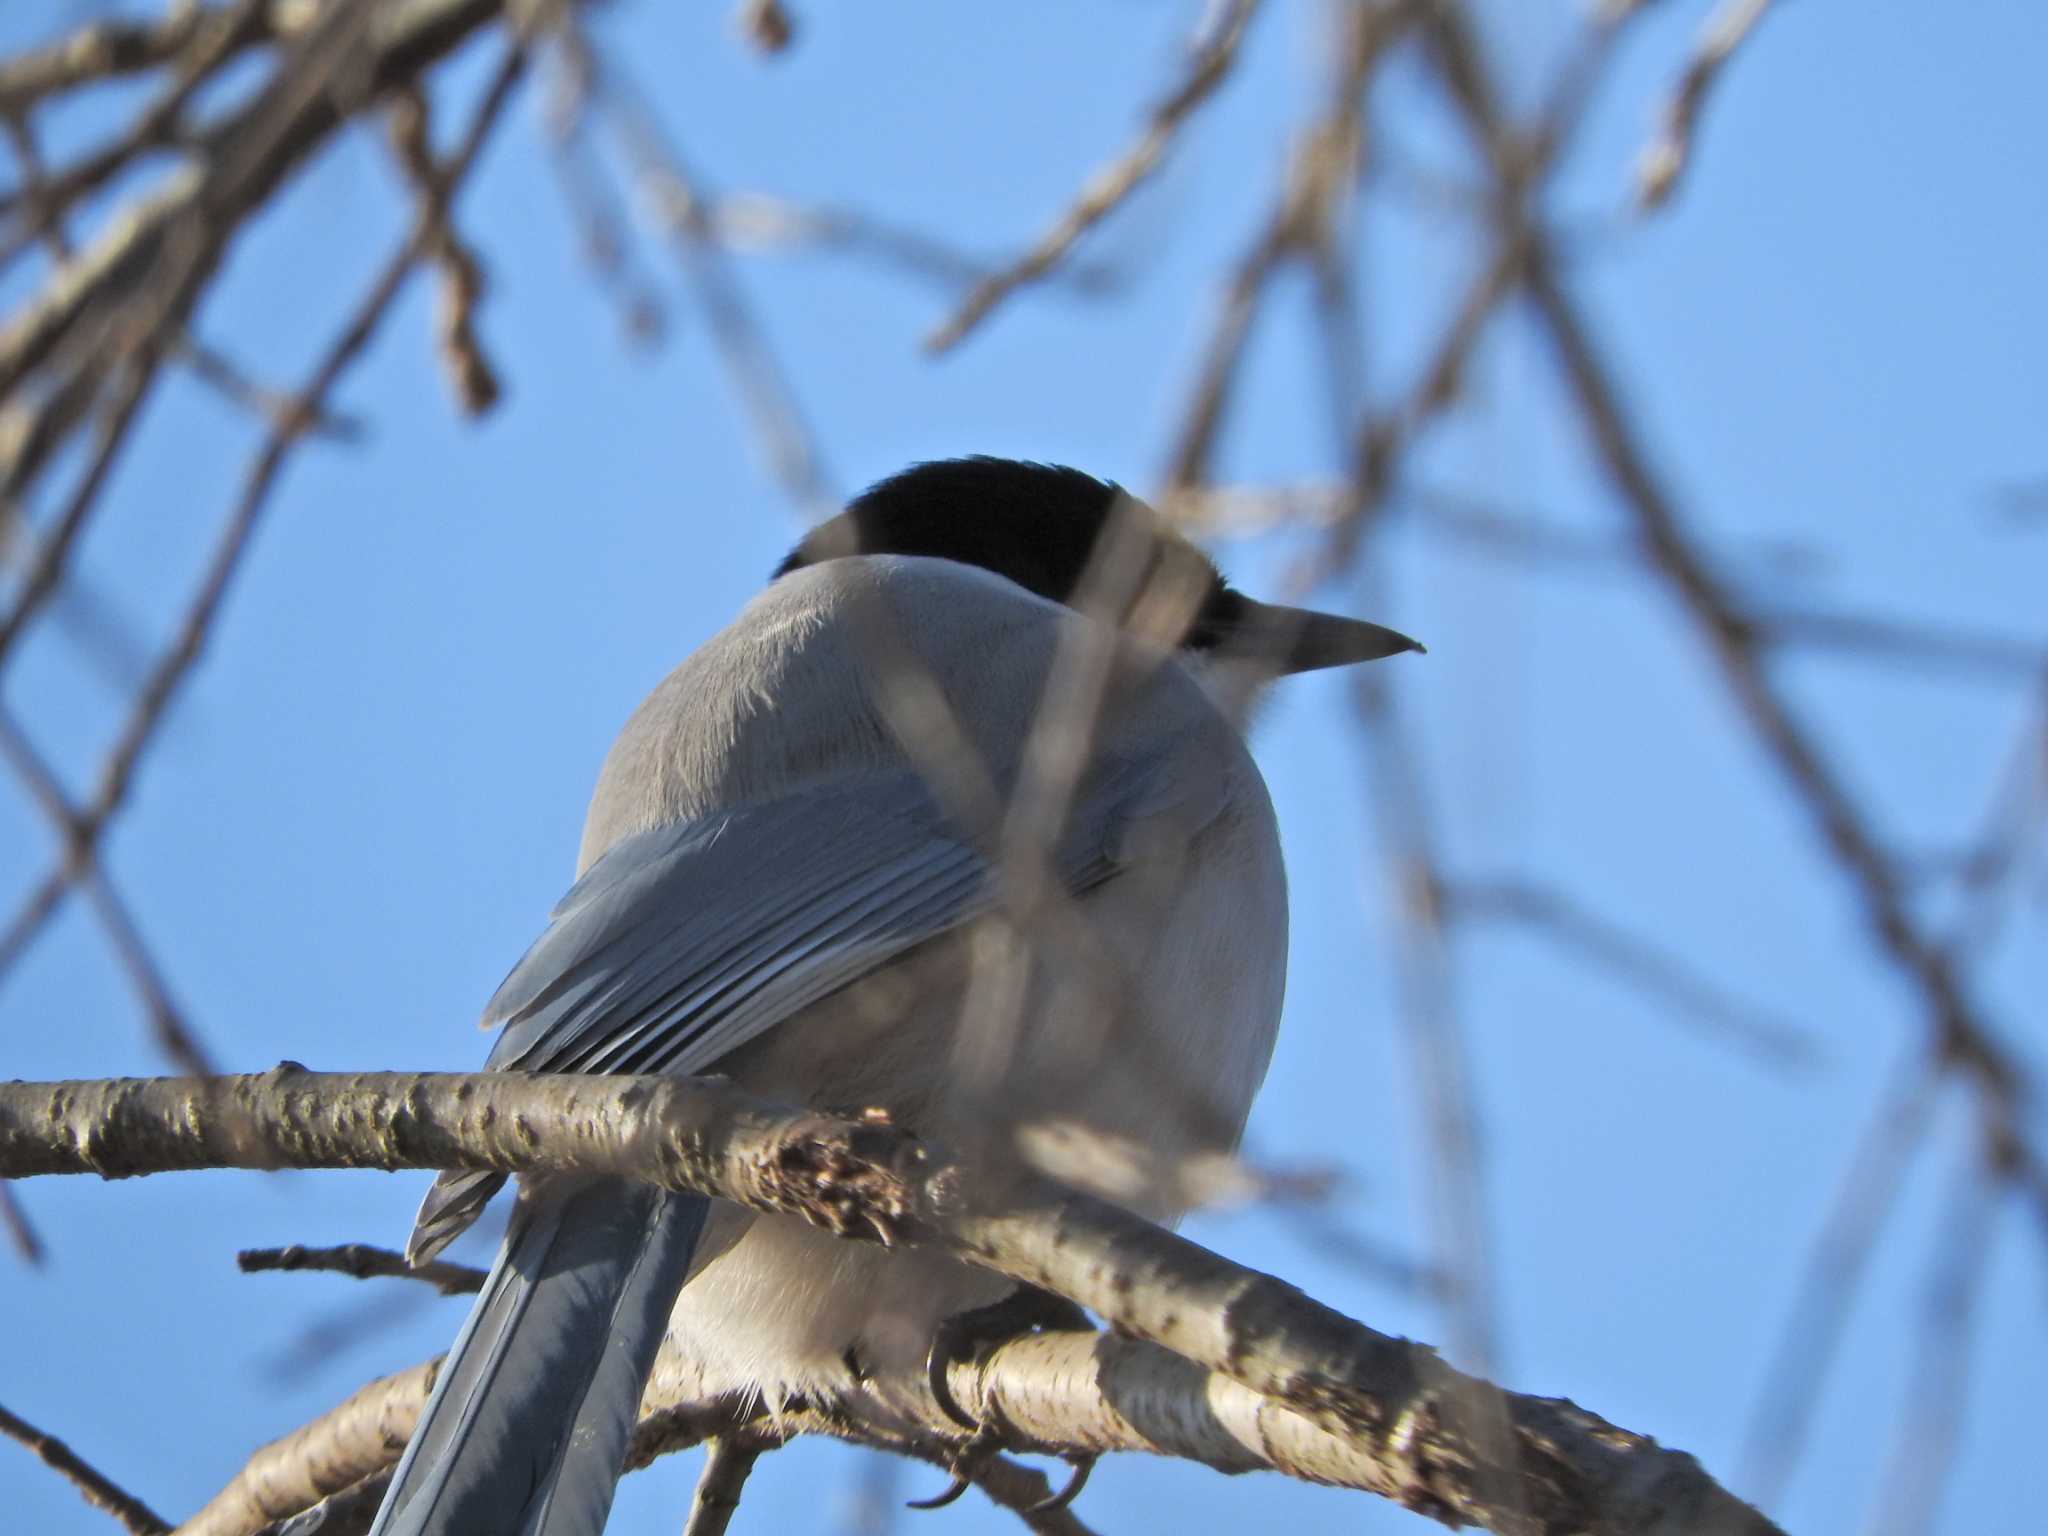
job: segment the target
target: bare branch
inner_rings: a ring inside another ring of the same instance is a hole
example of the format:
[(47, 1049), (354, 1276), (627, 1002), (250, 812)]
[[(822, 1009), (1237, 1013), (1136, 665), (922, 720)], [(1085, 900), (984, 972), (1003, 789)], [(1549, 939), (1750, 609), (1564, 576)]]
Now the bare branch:
[(762, 442), (770, 471), (794, 506), (810, 520), (822, 520), (838, 508), (820, 445), (762, 328), (726, 260), (710, 221), (710, 203), (675, 145), (669, 141), (645, 96), (616, 62), (603, 57), (581, 31), (569, 24), (559, 34), (560, 45), (571, 54), (573, 74), (584, 80), (611, 122), (653, 218), (668, 237), (684, 273), (693, 286), (729, 374)]
[(1999, 1040), (1948, 953), (1923, 932), (1881, 844), (1782, 685), (1767, 672), (1754, 631), (1703, 556), (1650, 463), (1602, 360), (1554, 270), (1541, 260), (1531, 263), (1527, 280), (1594, 444), (1660, 571), (1707, 644), (1747, 719), (1858, 899), (1874, 945), (1904, 974), (1925, 1007), (1932, 1044), (1943, 1064), (1964, 1076), (1976, 1091), (1990, 1158), (2028, 1186), (2044, 1230), (2048, 1230), (2048, 1190), (2044, 1190), (2041, 1157), (2024, 1132), (2031, 1092), (2023, 1071)]
[(242, 1273), (274, 1272), (322, 1272), (343, 1274), (358, 1279), (381, 1278), (403, 1278), (433, 1285), (443, 1295), (473, 1294), (481, 1288), (486, 1272), (462, 1264), (438, 1260), (415, 1266), (408, 1264), (403, 1254), (366, 1244), (354, 1243), (332, 1247), (309, 1248), (296, 1244), (274, 1249), (254, 1249), (239, 1251), (235, 1260)]
[(179, 1528), (179, 1536), (254, 1536), (276, 1522), (356, 1489), (367, 1481), (375, 1484), (358, 1529), (367, 1529), (391, 1467), (395, 1465), (424, 1406), (440, 1363), (438, 1359), (366, 1384), (323, 1416), (258, 1449), (221, 1491)]
[[(1375, 1451), (1312, 1423), (1306, 1416), (1149, 1344), (1106, 1334), (1059, 1332), (1026, 1335), (951, 1368), (949, 1386), (961, 1403), (975, 1405), (1000, 1447), (1014, 1454), (1078, 1457), (1114, 1453), (1164, 1454), (1226, 1473), (1273, 1470), (1305, 1481), (1372, 1491), (1412, 1504), (1417, 1493)], [(920, 1401), (913, 1382), (881, 1382), (871, 1398), (851, 1386), (838, 1398), (788, 1401), (768, 1425), (760, 1408), (702, 1392), (693, 1373), (664, 1353), (641, 1406), (642, 1421), (625, 1465), (633, 1469), (713, 1436), (733, 1434), (774, 1444), (799, 1434), (823, 1434), (953, 1467), (968, 1443), (961, 1429), (932, 1401), (921, 1417), (905, 1419), (902, 1406)], [(428, 1366), (358, 1392), (339, 1408), (267, 1449), (188, 1528), (189, 1536), (242, 1536), (292, 1509), (286, 1492), (315, 1503), (319, 1480), (286, 1469), (321, 1459), (352, 1487), (366, 1464), (395, 1461), (431, 1385)], [(1670, 1530), (1701, 1536), (1772, 1529), (1724, 1497), (1701, 1502), (1659, 1476), (1690, 1464), (1676, 1456), (1661, 1470), (1645, 1465), (1630, 1510), (1592, 1518), (1557, 1505), (1550, 1526), (1496, 1527), (1529, 1536), (1546, 1528), (1595, 1532)], [(971, 1480), (1038, 1531), (1086, 1536), (1070, 1510), (1025, 1513), (1049, 1492), (1040, 1474), (995, 1457), (975, 1457)], [(1571, 1434), (1587, 1418), (1570, 1404), (1554, 1400), (1509, 1398), (1534, 1435), (1546, 1424)], [(1563, 1442), (1544, 1459), (1545, 1483), (1562, 1499), (1582, 1489), (1571, 1466), (1555, 1457)], [(1440, 1428), (1432, 1413), (1412, 1418), (1409, 1431), (1428, 1439)], [(874, 1399), (898, 1406), (886, 1419), (868, 1416)], [(254, 1495), (259, 1467), (266, 1499)], [(1696, 1468), (1679, 1480), (1699, 1481)]]
[(1325, 111), (1293, 151), (1275, 207), (1235, 266), (1196, 376), (1196, 382), (1166, 474), (1165, 509), (1176, 520), (1187, 515), (1185, 503), (1208, 478), (1208, 464), (1253, 323), (1277, 273), (1295, 259), (1314, 254), (1326, 265), (1340, 206), (1357, 180), (1362, 152), (1361, 122), (1367, 88), (1375, 69), (1412, 22), (1414, 8), (1404, 0), (1345, 7), (1342, 58)]
[[(1105, 1317), (1123, 1336), (1147, 1340), (1286, 1407), (1347, 1445), (1372, 1471), (1367, 1487), (1423, 1512), (1516, 1533), (1561, 1525), (1598, 1533), (1647, 1531), (1686, 1508), (1708, 1528), (1761, 1535), (1775, 1528), (1713, 1484), (1694, 1463), (1567, 1404), (1506, 1393), (1448, 1368), (1428, 1349), (1372, 1332), (1275, 1279), (1243, 1268), (1117, 1208), (1020, 1171), (993, 1178), (948, 1161), (878, 1117), (852, 1121), (769, 1105), (712, 1080), (508, 1074), (312, 1074), (288, 1064), (262, 1076), (0, 1085), (0, 1176), (93, 1171), (109, 1176), (192, 1167), (449, 1167), (573, 1171), (639, 1178), (731, 1199), (758, 1210), (795, 1214), (848, 1238), (935, 1245), (964, 1260), (1068, 1297)], [(1512, 1455), (1484, 1470), (1467, 1415), (1474, 1398), (1497, 1398), (1513, 1437)], [(1513, 1502), (1491, 1501), (1487, 1490), (1504, 1481)]]
[(1943, 1201), (1944, 1223), (1932, 1250), (1932, 1273), (1918, 1358), (1909, 1379), (1904, 1417), (1873, 1527), (1882, 1536), (1923, 1536), (1935, 1530), (1941, 1496), (1960, 1446), (1980, 1302), (1990, 1264), (2002, 1187), (1987, 1175), (1983, 1162), (1971, 1159)]
[[(374, 336), (410, 273), (426, 253), (446, 203), (475, 160), (524, 69), (525, 51), (516, 45), (507, 50), (444, 177), (417, 216), (414, 228), (387, 262), (290, 407), (276, 417), (245, 478), (240, 497), (226, 521), (196, 593), (173, 636), (151, 670), (103, 766), (92, 798), (75, 813), (72, 846), (92, 845), (125, 800), (140, 758), (155, 739), (169, 704), (199, 658), (285, 462), (319, 417), (326, 399)], [(63, 548), (81, 527), (113, 450), (119, 446), (143, 385), (137, 376), (101, 435), (103, 450), (41, 553), (13, 610), (0, 623), (0, 654), (34, 609), (32, 598), (39, 579), (55, 586)], [(0, 975), (19, 957), (79, 872), (82, 860), (69, 852), (30, 894), (0, 940)]]
[[(228, 8), (193, 5), (176, 6), (159, 21), (98, 20), (59, 40), (0, 62), (0, 115), (16, 117), (48, 97), (88, 85), (157, 69), (174, 62), (218, 28)], [(262, 32), (252, 28), (238, 40), (241, 47), (251, 46), (277, 34), (289, 15), (302, 18), (312, 7), (289, 0), (276, 0), (264, 9)]]
[(436, 164), (431, 148), (428, 99), (416, 85), (397, 91), (389, 115), (389, 141), (400, 168), (414, 192), (427, 247), (439, 273), (436, 326), (439, 355), (459, 410), (472, 418), (486, 413), (500, 398), (503, 388), (477, 337), (474, 314), (486, 288), (482, 263), (447, 218), (446, 172)]
[[(1373, 771), (1371, 803), (1384, 856), (1388, 891), (1400, 931), (1395, 956), (1398, 1022), (1419, 1108), (1419, 1132), (1439, 1296), (1456, 1359), (1483, 1377), (1497, 1370), (1500, 1357), (1497, 1278), (1486, 1208), (1479, 1112), (1456, 987), (1436, 835), (1419, 768), (1390, 682), (1381, 674), (1362, 673), (1353, 692)], [(1479, 1380), (1462, 1406), (1476, 1440), (1477, 1472), (1519, 1522), (1529, 1515), (1528, 1497), (1510, 1475), (1515, 1460), (1507, 1405), (1499, 1389)]]
[(1864, 615), (1803, 610), (1765, 611), (1749, 618), (1764, 639), (1785, 645), (1865, 656), (1884, 663), (1902, 661), (1930, 667), (1949, 667), (1995, 678), (2014, 677), (2029, 681), (2048, 676), (2048, 645), (1954, 627), (1931, 627)]
[(1745, 1048), (1759, 1058), (1784, 1069), (1812, 1067), (1819, 1051), (1811, 1033), (1739, 998), (1665, 948), (1606, 919), (1552, 887), (1513, 880), (1454, 882), (1444, 895), (1448, 906), (1461, 916), (1521, 922), (1611, 971), (1614, 975), (1673, 1005), (1676, 1011)]
[(1226, 9), (1190, 57), (1183, 79), (1152, 108), (1145, 128), (1136, 143), (1090, 178), (1075, 201), (1023, 257), (974, 287), (954, 313), (924, 339), (927, 352), (941, 353), (956, 345), (1012, 294), (1051, 271), (1086, 233), (1122, 205), (1158, 169), (1187, 120), (1213, 95), (1230, 71), (1246, 29), (1261, 0), (1226, 0)]
[(10, 1244), (23, 1262), (32, 1267), (41, 1265), (46, 1257), (45, 1247), (9, 1182), (0, 1178), (0, 1227), (5, 1227)]
[(1920, 1061), (1908, 1061), (1873, 1113), (1806, 1260), (1793, 1303), (1775, 1347), (1752, 1415), (1738, 1474), (1740, 1483), (1764, 1508), (1778, 1505), (1803, 1447), (1819, 1395), (1840, 1344), (1876, 1243), (1895, 1203), (1905, 1175), (1924, 1142), (1935, 1097), (1935, 1080)]
[(1690, 162), (1699, 116), (1722, 70), (1771, 7), (1772, 0), (1723, 0), (1703, 31), (1693, 55), (1662, 110), (1657, 134), (1637, 160), (1637, 207), (1644, 212), (1654, 211), (1668, 202)]
[(215, 1069), (171, 997), (155, 960), (100, 860), (84, 816), (73, 806), (54, 773), (5, 707), (0, 705), (0, 756), (5, 756), (52, 823), (64, 852), (64, 867), (74, 879), (84, 880), (92, 904), (150, 1019), (155, 1042), (175, 1067), (195, 1075), (205, 1075)]
[(1586, 431), (1659, 577), (1702, 636), (1744, 714), (1855, 894), (1877, 950), (1900, 970), (1921, 998), (1937, 1060), (1969, 1081), (1975, 1089), (1987, 1158), (1995, 1169), (2024, 1191), (2044, 1232), (2048, 1232), (2048, 1163), (2024, 1131), (2033, 1091), (2018, 1061), (2005, 1049), (1950, 953), (1926, 934), (1906, 901), (1904, 882), (1785, 688), (1770, 674), (1757, 627), (1715, 568), (1656, 471), (1616, 385), (1538, 229), (1515, 212), (1531, 163), (1506, 119), (1457, 6), (1431, 9), (1431, 32), (1448, 82), (1472, 135), (1489, 156), (1509, 223), (1501, 244), (1520, 244), (1520, 286), (1537, 310)]
[(73, 1484), (88, 1504), (113, 1516), (133, 1536), (164, 1536), (172, 1527), (140, 1500), (113, 1483), (72, 1451), (64, 1442), (32, 1426), (0, 1406), (0, 1433), (26, 1447), (47, 1465)]
[(684, 1536), (725, 1536), (732, 1516), (738, 1509), (744, 1486), (764, 1447), (737, 1433), (716, 1436), (708, 1441), (705, 1458), (684, 1529)]

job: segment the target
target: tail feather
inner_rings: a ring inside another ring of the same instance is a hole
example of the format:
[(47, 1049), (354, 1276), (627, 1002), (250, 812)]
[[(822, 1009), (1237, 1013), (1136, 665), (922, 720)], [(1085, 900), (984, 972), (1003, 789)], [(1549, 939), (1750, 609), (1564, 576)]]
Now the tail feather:
[(605, 1523), (644, 1385), (708, 1210), (704, 1198), (606, 1180), (555, 1181), (522, 1196), (486, 1284), (446, 1360), (372, 1529), (372, 1536), (597, 1536)]

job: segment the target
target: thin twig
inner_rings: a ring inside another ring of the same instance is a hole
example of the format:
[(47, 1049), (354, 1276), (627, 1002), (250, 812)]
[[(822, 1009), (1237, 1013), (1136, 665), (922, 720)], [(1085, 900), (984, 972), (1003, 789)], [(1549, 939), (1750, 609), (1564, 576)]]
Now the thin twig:
[(241, 1250), (236, 1255), (237, 1268), (244, 1273), (273, 1272), (332, 1272), (358, 1279), (381, 1278), (403, 1278), (428, 1283), (445, 1296), (472, 1294), (481, 1289), (486, 1272), (464, 1264), (437, 1260), (417, 1266), (409, 1265), (402, 1254), (368, 1244), (356, 1243), (312, 1249), (295, 1243), (281, 1248)]
[(763, 1447), (740, 1432), (712, 1437), (706, 1444), (706, 1453), (682, 1536), (724, 1536), (739, 1506), (743, 1489)]
[(145, 1503), (119, 1487), (73, 1452), (63, 1441), (36, 1428), (0, 1406), (0, 1433), (26, 1447), (47, 1465), (74, 1485), (88, 1504), (109, 1514), (134, 1536), (163, 1536), (171, 1530), (170, 1524), (152, 1511)]
[(1772, 0), (1724, 0), (1704, 29), (1692, 57), (1662, 109), (1657, 133), (1638, 158), (1636, 169), (1638, 210), (1645, 212), (1655, 211), (1669, 200), (1690, 163), (1700, 114), (1724, 67), (1770, 9)]
[(476, 327), (476, 311), (485, 290), (483, 263), (446, 218), (446, 195), (439, 190), (446, 176), (432, 154), (429, 104), (425, 92), (415, 85), (396, 93), (389, 114), (388, 143), (415, 197), (421, 223), (429, 230), (428, 247), (440, 277), (437, 289), (436, 320), (437, 349), (455, 402), (463, 414), (475, 418), (488, 412), (502, 396), (502, 383), (481, 346)]
[[(1361, 671), (1353, 695), (1372, 766), (1372, 804), (1398, 930), (1395, 956), (1398, 1019), (1416, 1091), (1437, 1289), (1455, 1361), (1481, 1379), (1498, 1374), (1501, 1357), (1496, 1270), (1487, 1214), (1479, 1113), (1456, 988), (1436, 838), (1418, 764), (1393, 692), (1384, 674)], [(1481, 1453), (1477, 1470), (1497, 1500), (1523, 1515), (1526, 1499), (1507, 1474), (1514, 1452), (1506, 1405), (1497, 1389), (1478, 1387), (1451, 1407)]]
[[(255, 381), (224, 353), (187, 335), (182, 337), (176, 347), (177, 356), (188, 365), (194, 376), (218, 393), (224, 399), (273, 426), (296, 408), (290, 395)], [(307, 432), (338, 444), (358, 443), (367, 435), (368, 427), (363, 418), (322, 406), (317, 412)]]
[(84, 882), (88, 897), (150, 1020), (156, 1043), (176, 1069), (195, 1075), (207, 1075), (216, 1069), (173, 1000), (159, 967), (104, 866), (82, 815), (73, 805), (54, 772), (4, 705), (0, 705), (0, 750), (55, 828), (63, 853), (63, 867), (74, 880)]
[(1750, 614), (1749, 621), (1765, 640), (1806, 649), (1867, 656), (1885, 665), (1895, 662), (1956, 669), (1996, 679), (2015, 677), (2031, 681), (2048, 673), (2048, 644), (1953, 627), (1933, 627), (1859, 614), (1767, 609)]
[(955, 312), (925, 338), (924, 348), (935, 355), (954, 347), (1011, 295), (1053, 269), (1085, 234), (1122, 205), (1158, 169), (1188, 119), (1211, 98), (1231, 70), (1245, 32), (1261, 0), (1226, 0), (1227, 8), (1190, 57), (1183, 78), (1151, 109), (1145, 128), (1134, 145), (1090, 177), (1077, 198), (1026, 254), (972, 288)]
[(558, 48), (549, 55), (555, 67), (551, 71), (544, 116), (549, 126), (549, 161), (576, 232), (584, 262), (613, 306), (626, 340), (643, 346), (659, 340), (666, 325), (662, 300), (633, 259), (627, 237), (626, 220), (589, 140), (590, 81), (581, 73), (583, 62), (568, 48)]
[(271, 0), (235, 0), (227, 6), (197, 12), (197, 24), (181, 49), (163, 61), (177, 64), (173, 79), (113, 139), (42, 180), (38, 187), (0, 198), (0, 211), (11, 212), (16, 201), (30, 209), (28, 227), (7, 247), (0, 247), (0, 261), (4, 261), (88, 194), (106, 183), (146, 152), (169, 145), (182, 135), (185, 110), (194, 98), (237, 53), (271, 35), (265, 17)]
[(2039, 846), (2044, 825), (2048, 823), (2048, 677), (2044, 677), (1980, 832), (1963, 855), (1956, 872), (1962, 906), (1948, 927), (1945, 946), (1960, 958), (1985, 952), (1994, 940), (2018, 890), (2029, 851)]
[[(96, 20), (73, 33), (0, 62), (0, 115), (19, 115), (46, 98), (89, 85), (157, 69), (178, 59), (217, 26), (226, 8), (180, 4), (159, 21)], [(246, 48), (266, 39), (253, 31), (239, 41)], [(278, 12), (304, 11), (304, 7), (279, 4), (269, 9)], [(266, 11), (264, 22), (274, 28), (279, 18)]]
[(1319, 273), (1331, 268), (1339, 204), (1349, 198), (1361, 172), (1365, 96), (1376, 68), (1413, 19), (1414, 7), (1400, 0), (1344, 7), (1343, 64), (1334, 77), (1329, 103), (1292, 153), (1275, 206), (1234, 266), (1196, 374), (1196, 380), (1166, 472), (1161, 507), (1176, 521), (1187, 518), (1208, 478), (1208, 466), (1254, 322), (1280, 271), (1307, 254), (1316, 256)]
[(1519, 922), (1602, 966), (1629, 983), (1673, 1005), (1683, 1015), (1744, 1047), (1759, 1058), (1783, 1069), (1811, 1068), (1819, 1053), (1813, 1034), (1729, 993), (1724, 987), (1657, 943), (1608, 920), (1553, 887), (1519, 880), (1457, 881), (1444, 893), (1448, 907), (1462, 917)]
[(1961, 1444), (1979, 1306), (1990, 1267), (2002, 1189), (1974, 1158), (1961, 1168), (1942, 1205), (1943, 1220), (1930, 1254), (1931, 1273), (1918, 1357), (1909, 1377), (1902, 1423), (1883, 1490), (1875, 1502), (1871, 1529), (1880, 1536), (1924, 1536), (1936, 1529), (1942, 1494)]
[(811, 522), (831, 515), (840, 506), (816, 436), (768, 339), (730, 268), (709, 219), (710, 202), (662, 126), (646, 96), (615, 60), (603, 55), (573, 22), (566, 22), (557, 35), (614, 128), (654, 219), (666, 234), (697, 297), (728, 372), (762, 443), (769, 471), (796, 508)]
[(2048, 1185), (2041, 1156), (2026, 1134), (2032, 1090), (2020, 1065), (2006, 1050), (1951, 956), (1924, 931), (1878, 838), (1782, 683), (1768, 672), (1755, 632), (1706, 559), (1650, 462), (1631, 419), (1577, 310), (1547, 260), (1531, 261), (1526, 280), (1596, 449), (1664, 579), (1700, 632), (1744, 714), (1856, 896), (1875, 949), (1896, 966), (1922, 1001), (1936, 1057), (1974, 1086), (1989, 1157), (2028, 1190), (2044, 1232), (2048, 1232)]
[(22, 1206), (10, 1181), (0, 1179), (0, 1227), (5, 1227), (10, 1244), (23, 1262), (32, 1267), (40, 1266), (46, 1258), (46, 1248)]
[(2048, 1234), (2048, 1163), (2026, 1133), (2033, 1092), (2020, 1063), (2006, 1050), (1951, 955), (1927, 934), (1907, 901), (1901, 876), (1783, 684), (1769, 672), (1759, 629), (1708, 557), (1656, 471), (1620, 392), (1540, 231), (1520, 208), (1530, 166), (1509, 125), (1458, 7), (1433, 8), (1431, 35), (1468, 128), (1488, 155), (1501, 191), (1501, 218), (1521, 246), (1520, 287), (1536, 309), (1589, 438), (1658, 575), (1702, 636), (1744, 714), (1855, 894), (1876, 948), (1900, 970), (1921, 999), (1937, 1061), (1968, 1080), (1975, 1090), (1987, 1159), (2024, 1194)]
[[(523, 71), (527, 54), (522, 44), (510, 45), (433, 197), (417, 212), (413, 229), (386, 263), (304, 386), (272, 424), (245, 477), (237, 503), (228, 516), (197, 591), (172, 638), (156, 662), (101, 769), (93, 796), (77, 813), (77, 838), (92, 844), (124, 802), (142, 756), (155, 740), (169, 704), (201, 655), (277, 480), (292, 451), (310, 431), (327, 397), (375, 334), (408, 276), (429, 252), (438, 218), (476, 158)], [(69, 855), (38, 884), (0, 939), (0, 974), (18, 958), (79, 872), (80, 860)], [(101, 436), (111, 448), (125, 439), (125, 420), (117, 418)], [(80, 523), (91, 498), (83, 486), (74, 502)], [(9, 619), (28, 605), (26, 591)], [(10, 631), (0, 625), (0, 654)]]
[(1880, 1099), (1808, 1253), (1794, 1298), (1773, 1350), (1751, 1418), (1736, 1481), (1764, 1509), (1778, 1506), (1804, 1446), (1813, 1413), (1844, 1335), (1871, 1258), (1905, 1177), (1927, 1135), (1937, 1081), (1919, 1060), (1908, 1060)]

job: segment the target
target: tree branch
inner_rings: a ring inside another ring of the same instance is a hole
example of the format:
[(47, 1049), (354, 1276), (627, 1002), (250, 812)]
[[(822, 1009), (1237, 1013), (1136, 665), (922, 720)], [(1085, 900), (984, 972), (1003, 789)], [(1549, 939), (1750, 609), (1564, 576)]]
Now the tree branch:
[(1228, 0), (1220, 18), (1211, 25), (1205, 19), (1206, 39), (1190, 54), (1183, 76), (1169, 93), (1152, 107), (1143, 133), (1131, 147), (1091, 176), (1073, 203), (1023, 257), (976, 285), (953, 313), (923, 340), (927, 353), (942, 353), (957, 345), (1013, 293), (1052, 272), (1085, 234), (1120, 207), (1158, 170), (1186, 121), (1208, 101), (1229, 73), (1260, 0)]
[(314, 1272), (342, 1274), (356, 1279), (403, 1278), (431, 1284), (443, 1295), (473, 1294), (480, 1289), (486, 1273), (471, 1266), (445, 1261), (432, 1261), (415, 1267), (407, 1264), (403, 1254), (366, 1244), (352, 1243), (327, 1248), (308, 1248), (298, 1243), (275, 1249), (253, 1249), (237, 1252), (237, 1268), (244, 1273), (275, 1272)]
[(1776, 1527), (1710, 1481), (1694, 1461), (1564, 1402), (1502, 1393), (1516, 1465), (1485, 1468), (1473, 1450), (1467, 1405), (1495, 1390), (1449, 1368), (1429, 1348), (1373, 1332), (1273, 1277), (1251, 1271), (1110, 1205), (1022, 1172), (998, 1178), (952, 1162), (873, 1112), (853, 1120), (767, 1104), (716, 1080), (505, 1074), (312, 1074), (290, 1062), (262, 1076), (0, 1084), (0, 1176), (96, 1172), (108, 1177), (203, 1167), (451, 1167), (611, 1174), (716, 1195), (762, 1211), (797, 1214), (844, 1237), (924, 1244), (1089, 1306), (1126, 1337), (1149, 1341), (1298, 1417), (1358, 1460), (1358, 1485), (1446, 1522), (1478, 1524), (1520, 1536), (1559, 1529), (1612, 1534), (1672, 1529), (1764, 1536)]
[(73, 1452), (63, 1441), (36, 1428), (0, 1406), (0, 1434), (23, 1445), (77, 1488), (87, 1503), (110, 1514), (133, 1536), (163, 1536), (172, 1528), (142, 1501), (127, 1493)]

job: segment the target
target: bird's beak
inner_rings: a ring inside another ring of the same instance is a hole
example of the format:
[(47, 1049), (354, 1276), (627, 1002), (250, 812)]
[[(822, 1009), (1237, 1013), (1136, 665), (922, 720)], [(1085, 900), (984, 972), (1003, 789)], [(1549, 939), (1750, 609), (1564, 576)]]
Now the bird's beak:
[(1270, 668), (1273, 674), (1291, 674), (1376, 660), (1409, 651), (1427, 652), (1421, 643), (1401, 633), (1373, 623), (1313, 611), (1244, 599), (1239, 617), (1223, 644), (1231, 653)]

